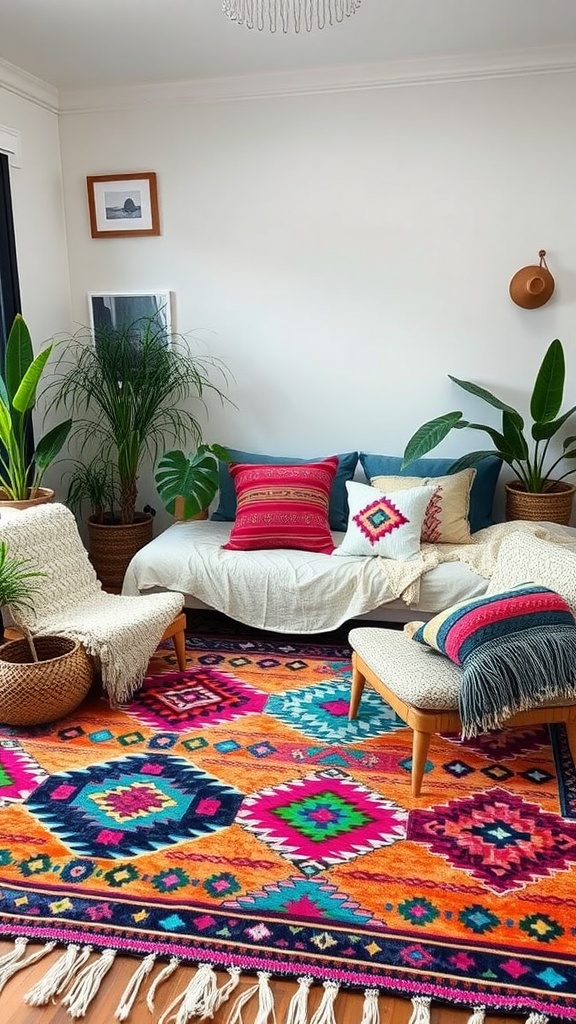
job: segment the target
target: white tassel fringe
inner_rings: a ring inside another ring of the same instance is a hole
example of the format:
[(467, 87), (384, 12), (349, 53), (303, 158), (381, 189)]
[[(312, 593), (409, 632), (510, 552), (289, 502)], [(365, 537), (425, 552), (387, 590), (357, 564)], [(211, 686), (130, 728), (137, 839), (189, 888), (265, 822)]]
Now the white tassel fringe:
[(483, 1006), (474, 1007), (474, 1008), (472, 1013), (468, 1019), (467, 1024), (484, 1024), (485, 1017), (486, 1013), (486, 1008)]
[(117, 951), (113, 949), (104, 949), (101, 955), (98, 959), (84, 967), (73, 982), (69, 992), (62, 1001), (63, 1005), (67, 1007), (68, 1013), (73, 1019), (85, 1016), (90, 1004), (98, 992), (103, 978), (113, 964)]
[(229, 999), (232, 993), (239, 984), (241, 973), (241, 969), (237, 967), (232, 967), (227, 969), (230, 976), (228, 980), (218, 989), (212, 1010), (211, 1017), (215, 1014), (220, 1007), (224, 1003)]
[(339, 985), (331, 980), (323, 983), (324, 990), (325, 990), (319, 1005), (312, 1017), (310, 1024), (336, 1024), (334, 1013), (334, 1003), (339, 991)]
[(38, 961), (54, 949), (56, 945), (56, 941), (51, 941), (47, 943), (42, 947), (26, 957), (23, 956), (28, 940), (20, 937), (15, 940), (14, 949), (4, 956), (0, 964), (0, 993), (8, 981), (15, 974), (22, 969)]
[(379, 989), (366, 989), (364, 995), (363, 1014), (360, 1024), (380, 1024), (380, 1017), (378, 1000), (379, 994)]
[(284, 1024), (307, 1024), (308, 1020), (308, 1005), (309, 993), (313, 980), (310, 976), (307, 976), (298, 978), (298, 986), (296, 991), (292, 997), (285, 1017)]
[(274, 1006), (274, 997), (269, 983), (270, 975), (265, 972), (257, 972), (258, 982), (243, 992), (236, 1000), (227, 1019), (226, 1024), (243, 1024), (242, 1010), (254, 995), (258, 995), (258, 1008), (253, 1024), (267, 1024), (271, 1015), (275, 1023)]
[(430, 1024), (430, 1016), (431, 998), (416, 996), (411, 1000), (413, 1008), (412, 1014), (408, 1023), (409, 1024)]
[(174, 973), (178, 967), (180, 962), (177, 957), (172, 957), (169, 962), (159, 973), (150, 985), (147, 995), (146, 1004), (150, 1013), (154, 1013), (154, 998), (159, 985)]
[[(217, 994), (217, 978), (212, 964), (199, 964), (194, 975), (183, 992), (176, 997), (159, 1019), (158, 1024), (165, 1024), (169, 1019), (174, 1020), (176, 1024), (187, 1024), (194, 1017), (206, 1018), (213, 1015), (212, 1010)], [(179, 1005), (179, 1011), (173, 1015), (172, 1011)]]
[(51, 966), (48, 970), (24, 996), (24, 1001), (30, 1006), (43, 1006), (48, 1004), (53, 997), (62, 993), (75, 975), (89, 958), (93, 948), (92, 946), (81, 947), (75, 944), (69, 944), (64, 952)]
[(545, 1014), (533, 1012), (527, 1017), (526, 1024), (548, 1024), (549, 1018)]
[(121, 997), (115, 1012), (115, 1016), (119, 1021), (123, 1021), (127, 1019), (134, 1004), (143, 981), (150, 973), (154, 965), (156, 958), (156, 954), (152, 953), (146, 956), (140, 963), (130, 979)]

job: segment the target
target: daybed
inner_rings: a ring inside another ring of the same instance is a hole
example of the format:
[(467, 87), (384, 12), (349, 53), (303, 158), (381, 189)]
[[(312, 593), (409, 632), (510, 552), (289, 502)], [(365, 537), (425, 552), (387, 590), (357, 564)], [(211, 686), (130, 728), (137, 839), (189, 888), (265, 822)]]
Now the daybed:
[[(484, 519), (478, 517), (479, 507), (470, 505), (470, 521), (476, 514), (476, 532), (467, 535), (467, 543), (421, 543), (419, 530), (416, 553), (405, 561), (402, 556), (370, 557), (359, 554), (332, 554), (282, 547), (253, 550), (230, 550), (225, 548), (235, 524), (235, 491), (226, 466), (221, 472), (219, 505), (210, 521), (177, 522), (136, 554), (128, 568), (122, 592), (130, 595), (170, 589), (184, 594), (187, 608), (214, 608), (239, 622), (277, 632), (315, 633), (334, 629), (346, 621), (363, 618), (390, 622), (426, 618), (456, 602), (484, 595), (494, 569), (500, 544), (510, 533), (532, 534), (546, 540), (555, 540), (576, 552), (576, 530), (551, 524), (507, 523), (477, 528), (489, 521), (485, 514), (491, 507), (497, 473), (492, 472), (491, 494), (482, 494)], [(339, 469), (330, 494), (330, 535), (337, 550), (349, 550), (350, 516), (347, 501), (358, 487), (373, 490), (351, 479), (356, 466), (356, 452), (339, 456)], [(384, 457), (360, 455), (361, 464), (369, 481), (383, 472), (398, 472), (398, 459), (382, 464)], [(233, 452), (245, 464), (263, 463), (264, 456)], [(430, 460), (422, 460), (418, 477), (430, 471)], [(396, 502), (415, 492), (406, 490), (393, 494)], [(435, 459), (436, 478), (447, 466)], [(472, 487), (471, 500), (478, 482), (477, 476)]]

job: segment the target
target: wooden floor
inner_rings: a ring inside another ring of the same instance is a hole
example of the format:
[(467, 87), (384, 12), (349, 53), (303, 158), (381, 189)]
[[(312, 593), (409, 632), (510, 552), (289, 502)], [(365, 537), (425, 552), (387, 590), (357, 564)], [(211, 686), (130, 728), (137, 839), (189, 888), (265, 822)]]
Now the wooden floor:
[[(7, 984), (0, 996), (0, 1024), (70, 1024), (71, 1018), (59, 1003), (42, 1008), (28, 1007), (22, 998), (33, 983), (44, 973), (59, 953), (55, 951), (14, 976)], [(115, 1009), (135, 966), (136, 960), (128, 957), (117, 957), (112, 968), (103, 981), (99, 993), (83, 1019), (89, 1024), (115, 1024)], [(194, 973), (193, 968), (181, 967), (158, 989), (155, 1001), (156, 1013), (152, 1016), (146, 1007), (144, 985), (128, 1019), (128, 1024), (154, 1024), (176, 996), (180, 993)], [(335, 1005), (336, 1024), (360, 1024), (363, 1006), (362, 994), (343, 991), (338, 994)], [(381, 996), (379, 1002), (381, 1024), (407, 1024), (412, 1010), (411, 1004), (405, 1000)], [(286, 1008), (295, 989), (294, 983), (279, 980), (272, 983), (275, 1000), (276, 1024), (283, 1024)], [(432, 1004), (431, 1024), (465, 1024), (472, 1011), (439, 1006)], [(500, 1016), (486, 1016), (486, 1024), (518, 1024), (519, 1018)], [(318, 1004), (322, 991), (321, 986), (313, 986), (309, 1002), (310, 1016)], [(253, 1024), (256, 1004), (253, 999), (243, 1012), (243, 1024)], [(225, 1024), (231, 1003), (223, 1006), (213, 1019), (215, 1024)], [(234, 996), (253, 983), (254, 979), (247, 978), (242, 980)], [(12, 943), (0, 942), (0, 956), (12, 949)], [(35, 947), (30, 943), (27, 951), (32, 952)]]

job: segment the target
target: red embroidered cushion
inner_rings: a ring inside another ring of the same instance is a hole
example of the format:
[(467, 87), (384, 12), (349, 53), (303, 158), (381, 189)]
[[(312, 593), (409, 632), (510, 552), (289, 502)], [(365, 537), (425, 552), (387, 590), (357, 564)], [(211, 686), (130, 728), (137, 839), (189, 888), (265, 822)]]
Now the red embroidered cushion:
[(330, 489), (338, 467), (338, 457), (334, 456), (319, 462), (288, 465), (261, 465), (233, 464), (228, 468), (236, 489), (237, 503), (236, 517), (228, 543), (222, 547), (231, 550), (244, 550), (290, 548), (331, 554), (335, 546), (330, 533), (328, 515)]

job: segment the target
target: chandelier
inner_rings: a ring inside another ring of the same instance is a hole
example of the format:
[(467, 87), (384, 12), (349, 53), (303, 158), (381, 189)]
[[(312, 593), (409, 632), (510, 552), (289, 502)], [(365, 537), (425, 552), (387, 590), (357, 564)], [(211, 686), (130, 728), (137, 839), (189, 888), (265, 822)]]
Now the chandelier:
[(261, 31), (267, 26), (271, 32), (276, 32), (280, 27), (285, 34), (292, 26), (298, 34), (303, 27), (307, 32), (317, 28), (321, 29), (329, 25), (342, 22), (345, 17), (350, 17), (360, 6), (362, 0), (223, 0), (222, 11), (232, 20), (251, 29), (255, 28)]

